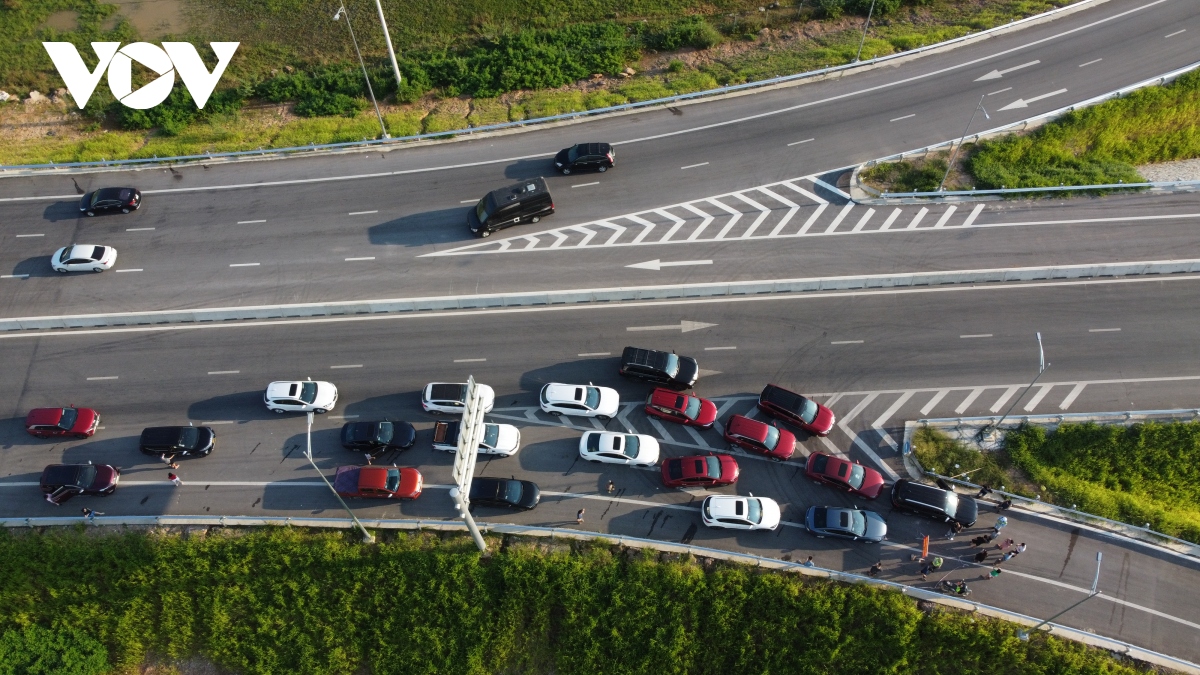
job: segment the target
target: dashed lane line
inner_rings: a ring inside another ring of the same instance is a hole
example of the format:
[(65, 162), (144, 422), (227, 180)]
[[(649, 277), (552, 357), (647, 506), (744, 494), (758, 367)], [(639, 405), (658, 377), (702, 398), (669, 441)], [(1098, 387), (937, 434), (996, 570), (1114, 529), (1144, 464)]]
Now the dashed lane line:
[(86, 380), (89, 381), (100, 381), (115, 380), (119, 379), (119, 376), (96, 376), (92, 377), (87, 377)]
[(989, 338), (993, 337), (993, 334), (964, 334), (959, 336), (961, 340), (962, 339), (968, 339)]
[(375, 256), (365, 256), (363, 257), (349, 257), (345, 258), (345, 261), (369, 261), (377, 259)]
[(453, 362), (456, 363), (472, 363), (485, 362), (488, 360), (485, 358), (466, 358), (462, 359), (454, 359)]
[(591, 357), (610, 356), (612, 352), (591, 352), (589, 353), (580, 353), (576, 355), (579, 357)]
[(831, 341), (830, 344), (833, 345), (864, 344), (864, 340), (844, 340), (840, 341)]
[(691, 169), (692, 168), (696, 168), (704, 166), (709, 165), (709, 162), (700, 163), (684, 166), (681, 167), (681, 170)]
[(803, 144), (814, 141), (814, 138), (807, 139), (786, 144), (788, 147)]
[(914, 118), (916, 115), (916, 113), (911, 114), (895, 118), (889, 120), (889, 122), (895, 122), (907, 119)]
[(352, 212), (348, 213), (349, 216), (362, 215), (366, 215), (377, 214), (379, 210), (370, 210), (368, 211), (362, 211)]
[(136, 228), (127, 228), (126, 231), (128, 232), (149, 231), (153, 231), (157, 228), (153, 227), (140, 227)]
[(1164, 40), (1166, 38), (1170, 38), (1181, 34), (1186, 32), (1186, 29), (1182, 29), (1171, 33), (1164, 36)]
[(258, 219), (256, 220), (237, 221), (237, 225), (246, 224), (258, 224), (267, 222), (267, 219)]
[(1098, 58), (1091, 61), (1089, 61), (1079, 65), (1080, 68), (1097, 63), (1101, 62), (1104, 59), (1100, 58)]
[(569, 186), (572, 188), (577, 188), (589, 186), (599, 185), (601, 181), (594, 181), (590, 182), (581, 184), (576, 184)]
[(735, 346), (720, 346), (718, 347), (705, 347), (703, 351), (720, 351), (735, 350), (738, 348)]
[(260, 263), (255, 262), (253, 263), (236, 263), (228, 265), (231, 267), (247, 267), (260, 266)]
[(221, 375), (236, 374), (240, 374), (240, 370), (220, 370), (218, 371), (208, 371), (207, 374), (211, 376), (212, 375)]
[(120, 273), (141, 272), (145, 270), (142, 268), (127, 268), (115, 270), (116, 273)]
[(1116, 328), (1105, 328), (1089, 329), (1088, 333), (1118, 332), (1122, 329), (1118, 327)]
[(45, 237), (44, 233), (38, 233), (36, 234), (22, 234), (14, 235), (18, 238), (28, 238)]
[(330, 366), (330, 369), (351, 369), (364, 368), (363, 364), (348, 364), (346, 365), (334, 365)]

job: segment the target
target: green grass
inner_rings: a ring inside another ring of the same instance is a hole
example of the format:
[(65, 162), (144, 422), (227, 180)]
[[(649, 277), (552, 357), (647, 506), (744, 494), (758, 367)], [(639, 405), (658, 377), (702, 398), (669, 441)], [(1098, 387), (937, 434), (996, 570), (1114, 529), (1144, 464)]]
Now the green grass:
[[(1146, 671), (1106, 653), (1039, 633), (1026, 643), (1017, 638), (1017, 626), (967, 614), (919, 609), (913, 600), (899, 593), (720, 563), (711, 565), (595, 544), (543, 553), (546, 542), (492, 541), (492, 555), (482, 560), (468, 539), (384, 534), (376, 545), (364, 545), (351, 533), (310, 533), (284, 528), (230, 534), (220, 530), (183, 537), (163, 533), (111, 532), (82, 528), (0, 535), (0, 647), (60, 643), (84, 659), (105, 651), (114, 667), (130, 672), (149, 659), (202, 657), (237, 673), (372, 673), (502, 673), (619, 674), (834, 673), (842, 674), (921, 673), (1124, 675)], [(20, 655), (0, 650), (0, 672), (11, 672), (21, 665)]]
[(579, 112), (587, 110), (582, 92), (572, 91), (566, 92), (542, 92), (534, 93), (522, 98), (519, 104), (515, 105), (512, 114), (516, 119), (530, 119), (553, 116), (573, 112)]
[(928, 192), (937, 190), (947, 169), (947, 156), (917, 161), (905, 161), (882, 163), (863, 171), (859, 175), (862, 180), (876, 187), (883, 187), (890, 192)]
[(964, 480), (980, 485), (986, 485), (1011, 492), (1017, 492), (1008, 473), (1010, 465), (1002, 451), (985, 453), (951, 438), (944, 433), (931, 427), (919, 427), (913, 435), (913, 453), (922, 467), (937, 474), (950, 477), (959, 476)]
[(471, 102), (471, 111), (467, 118), (471, 125), (476, 127), (510, 122), (510, 110), (508, 104), (496, 99), (475, 98)]

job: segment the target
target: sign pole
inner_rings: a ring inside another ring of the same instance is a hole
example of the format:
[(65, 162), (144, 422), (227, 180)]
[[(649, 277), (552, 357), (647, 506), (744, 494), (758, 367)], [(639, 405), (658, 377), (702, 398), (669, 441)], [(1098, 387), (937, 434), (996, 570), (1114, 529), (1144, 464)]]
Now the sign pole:
[(458, 445), (452, 474), (456, 484), (450, 493), (459, 514), (463, 519), (476, 545), (482, 553), (487, 551), (487, 546), (470, 511), (469, 493), (479, 447), (482, 439), (485, 416), (481, 391), (471, 375), (469, 375), (465, 400), (464, 412), (458, 435)]

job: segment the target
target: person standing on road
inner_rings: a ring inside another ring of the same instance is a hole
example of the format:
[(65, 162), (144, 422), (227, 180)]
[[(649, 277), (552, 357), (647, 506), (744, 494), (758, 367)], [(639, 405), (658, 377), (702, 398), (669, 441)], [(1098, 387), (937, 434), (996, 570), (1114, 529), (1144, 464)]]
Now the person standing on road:
[(806, 561), (801, 564), (806, 567), (815, 568), (816, 566), (812, 555), (809, 555)]
[(168, 475), (168, 480), (176, 486), (182, 486), (183, 482), (175, 473), (171, 472)]
[(976, 499), (982, 499), (994, 491), (988, 486), (988, 485), (984, 484), (976, 495)]
[(1022, 542), (1016, 546), (1015, 550), (1015, 554), (1020, 554), (1024, 552), (1027, 548), (1026, 543)]
[(963, 525), (958, 522), (953, 522), (950, 527), (945, 537), (948, 540), (953, 540), (957, 534), (963, 530)]
[(1000, 516), (992, 529), (994, 534), (998, 535), (1003, 528), (1007, 525), (1008, 520), (1006, 516)]
[(1002, 563), (1006, 562), (1013, 558), (1016, 554), (1015, 551), (1006, 551), (996, 563), (998, 565)]
[(882, 570), (883, 565), (882, 561), (877, 561), (868, 571), (868, 576), (873, 578), (878, 577)]
[(1012, 538), (1007, 538), (996, 545), (997, 550), (1004, 551), (1015, 542)]
[(45, 493), (45, 500), (53, 505), (60, 506), (61, 504), (52, 497), (54, 496), (50, 493)]
[(577, 524), (582, 524), (584, 521), (585, 509), (582, 508), (577, 512), (576, 521)]
[(973, 559), (976, 564), (981, 564), (987, 559), (989, 555), (989, 550), (983, 549), (976, 553)]

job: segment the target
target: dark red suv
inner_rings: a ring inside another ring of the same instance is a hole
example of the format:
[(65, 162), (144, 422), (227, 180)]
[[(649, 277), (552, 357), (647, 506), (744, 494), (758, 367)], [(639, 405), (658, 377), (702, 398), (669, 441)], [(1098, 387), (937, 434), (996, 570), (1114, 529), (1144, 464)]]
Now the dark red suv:
[(78, 438), (88, 438), (94, 434), (99, 424), (100, 418), (95, 409), (67, 407), (65, 408), (40, 408), (31, 410), (27, 415), (25, 422), (27, 432), (35, 437), (44, 438), (71, 436)]
[(877, 498), (885, 486), (884, 478), (878, 471), (845, 459), (819, 452), (813, 452), (806, 461), (805, 473), (809, 478), (835, 487), (839, 489), (871, 499)]
[(760, 410), (785, 421), (796, 425), (817, 436), (827, 436), (835, 424), (835, 414), (828, 408), (808, 398), (769, 383), (762, 392), (757, 405)]
[(738, 478), (740, 471), (735, 458), (727, 454), (708, 453), (710, 454), (668, 459), (662, 463), (661, 471), (664, 485), (672, 488), (689, 487), (713, 487), (733, 484)]
[(786, 461), (792, 457), (796, 448), (796, 438), (791, 432), (785, 429), (740, 415), (732, 415), (725, 426), (724, 438), (732, 444), (755, 453), (764, 455), (780, 461)]
[(716, 420), (717, 408), (711, 401), (692, 395), (684, 394), (658, 387), (650, 393), (644, 408), (647, 414), (677, 423), (704, 428), (710, 428)]

